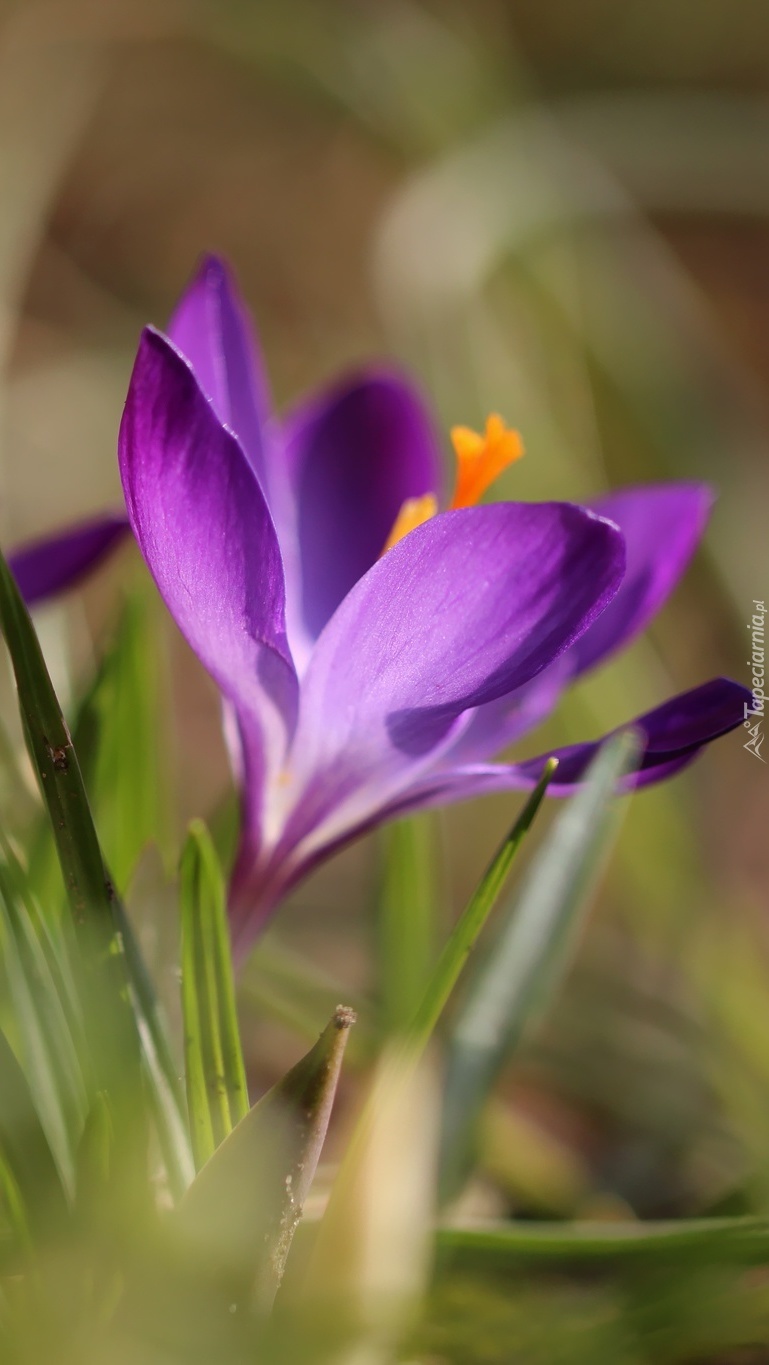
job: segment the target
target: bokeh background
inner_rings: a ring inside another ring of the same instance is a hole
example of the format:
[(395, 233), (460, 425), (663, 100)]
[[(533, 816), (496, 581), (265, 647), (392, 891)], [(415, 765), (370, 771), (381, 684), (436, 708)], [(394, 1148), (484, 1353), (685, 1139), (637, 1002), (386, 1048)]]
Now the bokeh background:
[[(595, 735), (717, 672), (748, 681), (746, 631), (754, 600), (769, 596), (769, 11), (757, 0), (463, 0), (199, 0), (26, 0), (0, 8), (0, 528), (5, 546), (119, 501), (115, 438), (139, 329), (148, 320), (161, 326), (204, 249), (229, 256), (257, 319), (278, 405), (365, 359), (395, 356), (418, 376), (444, 428), (498, 411), (523, 432), (528, 456), (501, 481), (502, 497), (575, 499), (641, 479), (708, 478), (721, 492), (707, 541), (680, 590), (644, 639), (575, 694), (548, 733), (559, 742)], [(560, 1002), (508, 1071), (485, 1134), (475, 1207), (533, 1215), (656, 1216), (764, 1206), (769, 1195), (769, 788), (765, 766), (743, 750), (740, 731), (719, 742), (686, 776), (629, 801), (620, 844)], [(323, 1017), (308, 1005), (306, 961), (311, 960), (318, 1003), (349, 997), (361, 1006), (362, 1042), (377, 1023), (376, 899), (382, 844), (374, 838), (343, 855), (297, 892), (243, 980), (242, 1001), (257, 1088), (295, 1058)], [(177, 829), (192, 813), (217, 816), (229, 788), (214, 689), (166, 622), (160, 629), (169, 678), (167, 726)], [(88, 679), (126, 582), (144, 571), (130, 548), (82, 594), (39, 617), (58, 686), (72, 698)], [(446, 923), (461, 905), (516, 810), (502, 799), (440, 815), (428, 827), (440, 859)], [(154, 889), (154, 916), (169, 915), (159, 939), (173, 941), (173, 910)], [(152, 881), (150, 857), (133, 896), (138, 904)]]

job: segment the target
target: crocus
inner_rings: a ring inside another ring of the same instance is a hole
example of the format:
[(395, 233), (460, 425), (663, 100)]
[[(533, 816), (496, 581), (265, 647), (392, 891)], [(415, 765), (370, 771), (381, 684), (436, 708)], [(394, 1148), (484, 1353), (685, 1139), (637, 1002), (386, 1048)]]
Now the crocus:
[[(579, 507), (567, 503), (475, 502), (498, 471), (520, 453), (518, 438), (493, 417), (484, 436), (461, 429), (454, 434), (460, 469), (448, 510), (442, 511), (439, 447), (429, 414), (408, 380), (384, 368), (362, 371), (279, 418), (272, 413), (258, 348), (233, 283), (221, 262), (207, 258), (176, 310), (166, 335), (148, 328), (141, 338), (120, 433), (120, 464), (130, 524), (163, 597), (182, 632), (223, 693), (229, 741), (242, 791), (242, 832), (230, 890), (233, 934), (239, 952), (249, 945), (283, 893), (338, 846), (393, 814), (536, 783), (547, 755), (517, 763), (492, 763), (493, 756), (549, 714), (567, 684), (633, 639), (668, 596), (702, 533), (712, 496), (703, 485), (683, 484), (629, 488)], [(646, 744), (626, 785), (639, 787), (682, 770), (709, 741), (742, 723), (747, 690), (728, 679), (715, 679), (632, 721)], [(600, 739), (563, 749), (551, 793), (568, 793), (579, 783)]]

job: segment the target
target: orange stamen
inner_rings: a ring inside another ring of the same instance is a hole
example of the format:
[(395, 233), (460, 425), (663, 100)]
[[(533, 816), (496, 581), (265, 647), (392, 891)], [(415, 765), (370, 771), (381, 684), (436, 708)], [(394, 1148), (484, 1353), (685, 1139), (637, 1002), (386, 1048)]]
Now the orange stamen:
[(491, 414), (487, 419), (484, 435), (462, 426), (454, 427), (450, 432), (457, 459), (457, 476), (455, 489), (450, 508), (455, 509), (475, 505), (487, 489), (505, 469), (523, 455), (523, 446), (519, 433), (507, 427), (499, 414)]
[(384, 548), (382, 554), (386, 553), (390, 549), (410, 532), (430, 519), (436, 514), (438, 509), (437, 500), (434, 494), (429, 493), (424, 495), (408, 499), (402, 505)]

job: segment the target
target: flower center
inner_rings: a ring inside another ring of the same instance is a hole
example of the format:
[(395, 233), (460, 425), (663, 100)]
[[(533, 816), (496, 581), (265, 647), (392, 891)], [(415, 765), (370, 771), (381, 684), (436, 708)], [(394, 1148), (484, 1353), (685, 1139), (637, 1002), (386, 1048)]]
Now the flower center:
[[(448, 510), (473, 506), (505, 469), (523, 455), (523, 445), (519, 433), (507, 427), (499, 414), (492, 414), (487, 418), (485, 432), (481, 434), (462, 426), (453, 427), (450, 434), (457, 461), (456, 486)], [(404, 501), (383, 550), (382, 555), (410, 532), (434, 516), (439, 511), (436, 496), (429, 493)]]

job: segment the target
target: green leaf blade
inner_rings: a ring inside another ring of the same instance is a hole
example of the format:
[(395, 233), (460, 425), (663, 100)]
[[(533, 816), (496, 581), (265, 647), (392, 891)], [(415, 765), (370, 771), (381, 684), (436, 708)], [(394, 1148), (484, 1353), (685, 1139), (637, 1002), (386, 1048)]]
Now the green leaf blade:
[(17, 1058), (4, 1033), (0, 1031), (0, 1151), (0, 1160), (10, 1171), (10, 1188), (17, 1192), (14, 1202), (19, 1211), (23, 1210), (25, 1224), (33, 1238), (59, 1224), (64, 1216), (67, 1204), (65, 1190), (26, 1078)]
[(769, 1224), (766, 1219), (749, 1216), (683, 1219), (629, 1223), (583, 1222), (552, 1224), (479, 1223), (462, 1226), (445, 1225), (437, 1230), (437, 1252), (456, 1267), (482, 1273), (509, 1272), (536, 1263), (616, 1265), (627, 1262), (672, 1262), (679, 1266), (685, 1260), (737, 1261), (744, 1264), (765, 1263), (769, 1254)]
[(431, 824), (427, 816), (398, 821), (382, 832), (384, 864), (378, 907), (380, 982), (384, 1028), (387, 1033), (400, 1033), (412, 1019), (422, 997), (434, 963), (437, 913), (437, 893), (435, 863)]
[(93, 921), (112, 929), (112, 893), (88, 806), (79, 766), (70, 735), (57, 701), (31, 620), (4, 558), (0, 555), (0, 622), (10, 654), (17, 685), (24, 731), (43, 798), (49, 812), (73, 919), (78, 929)]
[(124, 893), (142, 850), (154, 841), (165, 853), (169, 843), (168, 767), (164, 744), (162, 655), (157, 627), (154, 599), (145, 588), (132, 590), (126, 599), (112, 639), (74, 721), (73, 736), (100, 832), (101, 843), (117, 887)]
[(508, 835), (496, 853), (442, 951), (438, 962), (406, 1034), (408, 1045), (418, 1053), (425, 1047), (486, 921), (490, 915), (516, 855), (537, 814), (548, 785), (557, 767), (557, 760), (551, 759), (546, 764), (542, 776)]
[(181, 858), (180, 875), (182, 958), (182, 1003), (184, 1022), (187, 1098), (196, 1165), (199, 1170), (248, 1111), (247, 1085), (237, 1018), (223, 879), (211, 838), (201, 821), (192, 823)]
[(616, 832), (619, 811), (613, 800), (619, 779), (629, 770), (637, 750), (637, 739), (632, 733), (624, 732), (602, 746), (589, 769), (582, 787), (559, 817), (535, 859), (518, 896), (511, 902), (504, 924), (488, 960), (480, 965), (452, 1034), (447, 1071), (440, 1184), (445, 1197), (456, 1192), (466, 1169), (470, 1145), (480, 1110), (500, 1070), (526, 1028), (548, 1004), (564, 970), (586, 906)]
[(70, 1031), (57, 984), (41, 944), (16, 894), (16, 890), (5, 866), (0, 862), (0, 946), (4, 976), (9, 992), (25, 1072), (47, 1137), (63, 1181), (68, 1191), (72, 1191), (74, 1142), (85, 1113), (86, 1089), (75, 1042)]

